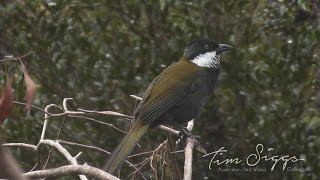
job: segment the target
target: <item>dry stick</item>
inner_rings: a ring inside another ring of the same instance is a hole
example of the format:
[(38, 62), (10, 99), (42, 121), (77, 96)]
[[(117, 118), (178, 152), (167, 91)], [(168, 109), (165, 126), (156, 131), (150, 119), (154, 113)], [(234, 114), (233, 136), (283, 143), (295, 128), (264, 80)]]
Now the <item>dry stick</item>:
[(80, 175), (81, 174), (92, 176), (94, 176), (100, 179), (111, 180), (119, 180), (118, 178), (97, 168), (87, 165), (65, 165), (67, 166), (63, 166), (56, 168), (36, 171), (30, 172), (23, 174), (23, 176), (34, 179), (47, 178), (56, 178), (69, 175), (72, 174)]
[(24, 55), (20, 56), (21, 57), (11, 57), (5, 58), (0, 60), (0, 62), (7, 61), (11, 61), (9, 60), (14, 61), (19, 61), (19, 58), (21, 59), (26, 57), (34, 53), (33, 51), (30, 51)]
[[(40, 140), (38, 144), (36, 149), (38, 150), (40, 144), (45, 142), (44, 139), (48, 123), (48, 118), (53, 117), (66, 115), (70, 117), (78, 117), (73, 115), (82, 115), (88, 113), (93, 113), (109, 115), (117, 116), (121, 117), (128, 118), (132, 119), (133, 117), (116, 112), (110, 111), (91, 111), (80, 109), (78, 110), (80, 111), (69, 111), (67, 108), (67, 101), (72, 100), (72, 98), (65, 98), (63, 101), (63, 108), (62, 108), (55, 104), (51, 104), (47, 105), (45, 109), (40, 111), (45, 113), (43, 129), (42, 130)], [(179, 131), (177, 131), (171, 128), (164, 126), (160, 126), (159, 128), (174, 134), (177, 135), (179, 135)], [(53, 114), (49, 113), (49, 109), (51, 108), (54, 107), (64, 111), (63, 113), (55, 114)], [(137, 172), (140, 168), (138, 169), (132, 164), (129, 162), (128, 162), (130, 166), (136, 169)], [(139, 97), (135, 96), (131, 96), (134, 97), (137, 99), (139, 99)], [(40, 108), (35, 106), (37, 110), (38, 109), (42, 109)], [(47, 140), (45, 141), (50, 141), (54, 142), (51, 140)], [(18, 103), (16, 104), (20, 104), (22, 103)]]
[[(60, 140), (59, 143), (62, 144), (68, 145), (71, 146), (79, 147), (97, 151), (105, 154), (110, 155), (111, 153), (101, 148), (94, 146), (86, 145), (78, 143), (71, 142)], [(128, 164), (130, 168), (131, 167), (132, 168), (136, 171), (137, 169), (130, 161), (126, 160), (124, 162)], [(143, 177), (143, 174), (139, 172), (138, 173)]]
[[(45, 169), (53, 152), (54, 148), (52, 146), (49, 152), (48, 156), (44, 165), (43, 169)], [(67, 119), (65, 116), (62, 124), (60, 128), (57, 136), (56, 139), (57, 141), (59, 138), (61, 133)]]
[(131, 95), (129, 96), (137, 100), (141, 101), (142, 99), (142, 98), (135, 95)]
[[(83, 115), (87, 113), (94, 113), (98, 114), (109, 115), (127, 118), (131, 119), (134, 117), (120, 113), (112, 111), (93, 111), (81, 109), (77, 109), (80, 111), (69, 111), (66, 106), (66, 102), (70, 100), (72, 100), (72, 98), (65, 98), (63, 101), (63, 108), (62, 108), (55, 104), (50, 104), (46, 106), (45, 110), (42, 110), (41, 108), (34, 106), (34, 108), (38, 109), (41, 111), (45, 113), (43, 130), (42, 131), (41, 138), (39, 139), (43, 139), (44, 137), (47, 126), (48, 121), (47, 120), (48, 118), (53, 117), (67, 115), (70, 117), (80, 118), (84, 118), (102, 124), (112, 127), (121, 132), (125, 132), (124, 131), (115, 127), (114, 125), (97, 120), (96, 120), (92, 118), (81, 116), (75, 116), (78, 115)], [(179, 131), (173, 129), (166, 126), (160, 125), (159, 128), (166, 131), (176, 135), (179, 135)], [(54, 113), (49, 113), (48, 109), (53, 107), (55, 107), (59, 109), (64, 111), (63, 113), (53, 114)], [(136, 98), (140, 98), (138, 97), (133, 95), (129, 95)], [(18, 104), (24, 104), (26, 103), (15, 102)]]
[[(73, 158), (72, 156), (64, 147), (59, 144), (59, 141), (47, 140), (40, 140), (39, 144), (46, 144), (51, 146), (55, 148), (68, 160), (70, 164), (74, 165), (78, 165), (77, 160), (74, 156)], [(79, 178), (82, 180), (87, 180), (87, 177), (83, 175), (79, 175)]]
[[(77, 147), (86, 148), (84, 149), (94, 150), (105, 154), (110, 155), (111, 153), (101, 148), (94, 146), (93, 146), (77, 143), (67, 141), (59, 140), (59, 143), (62, 144)], [(34, 150), (35, 151), (37, 151), (37, 146), (33, 145), (34, 144), (18, 143), (5, 143), (0, 146), (7, 147), (21, 147)], [(137, 169), (130, 161), (126, 160), (125, 159), (125, 163), (126, 163), (132, 168), (135, 170), (137, 170)], [(152, 151), (145, 153), (140, 153), (143, 154), (151, 153), (154, 151)], [(138, 173), (143, 176), (140, 172)]]
[(133, 119), (133, 117), (131, 116), (126, 115), (118, 112), (110, 111), (93, 111), (81, 109), (79, 109), (77, 110), (83, 112), (88, 113), (92, 113), (96, 114), (109, 115), (121, 117), (126, 118)]
[(101, 148), (94, 146), (87, 145), (78, 143), (71, 142), (60, 140), (59, 139), (59, 143), (62, 144), (71, 146), (84, 148), (92, 150), (96, 150), (97, 151), (105, 154), (110, 155), (111, 153)]
[[(66, 114), (67, 112), (72, 114), (72, 112), (67, 109), (67, 102), (68, 100), (72, 100), (72, 98), (64, 98), (63, 103), (63, 109)], [(67, 119), (67, 117), (64, 117), (64, 120), (61, 126), (57, 135), (56, 140), (58, 140), (62, 131), (63, 128)], [(54, 149), (53, 147), (51, 148), (45, 163), (43, 169), (45, 169), (48, 163)], [(79, 175), (80, 179), (82, 179), (85, 177), (80, 177)], [(77, 159), (76, 156), (75, 159)]]
[(138, 153), (136, 154), (130, 155), (126, 158), (130, 158), (142, 155), (149, 154), (153, 153), (155, 151), (148, 151), (146, 152)]
[[(50, 113), (46, 112), (41, 108), (37, 106), (33, 105), (31, 105), (31, 107), (40, 111), (44, 113), (46, 113), (50, 115), (52, 115)], [(14, 101), (12, 101), (14, 104), (26, 106), (26, 103), (22, 102)]]
[[(43, 140), (45, 135), (46, 130), (48, 122), (48, 118), (51, 116), (47, 113), (45, 113), (43, 128), (41, 134), (40, 140)], [(60, 107), (54, 104), (50, 104), (46, 106), (44, 111), (47, 112), (48, 112), (49, 108), (56, 107), (57, 107), (61, 109)]]
[[(45, 134), (48, 122), (49, 114), (45, 113), (43, 129), (41, 135), (39, 143), (37, 147), (39, 147), (40, 141), (44, 139)], [(63, 101), (63, 109), (60, 107), (54, 104), (51, 104), (47, 106), (46, 105), (45, 112), (49, 112), (49, 108), (53, 107), (57, 107), (65, 112), (67, 111), (66, 104), (66, 100), (67, 102), (66, 97)], [(53, 146), (50, 151), (44, 166), (43, 169), (45, 169), (48, 162), (51, 156), (53, 150)], [(57, 139), (58, 139), (59, 135), (60, 137), (61, 130), (63, 127), (66, 120), (65, 118), (64, 121), (61, 128), (60, 128)]]
[(23, 147), (29, 149), (31, 149), (35, 151), (37, 150), (37, 146), (31, 144), (23, 143), (5, 143), (0, 146), (7, 147)]
[[(64, 115), (68, 115), (70, 117), (77, 117), (79, 116), (74, 116), (77, 114), (86, 114), (86, 112), (69, 111), (67, 108), (67, 101), (72, 100), (74, 99), (72, 98), (64, 98), (63, 103), (63, 107), (64, 113), (58, 114), (59, 116)], [(88, 113), (94, 113), (110, 115), (119, 116), (127, 118), (131, 118), (133, 117), (129, 116), (116, 112), (110, 111), (88, 111)], [(124, 161), (128, 164), (130, 164), (128, 165), (136, 170), (138, 169), (132, 164), (132, 163), (127, 160)], [(109, 125), (122, 132), (127, 133), (119, 129), (112, 125), (108, 124), (108, 125)], [(105, 124), (107, 124), (107, 123), (102, 122), (97, 120), (95, 120), (95, 122), (99, 122)], [(86, 117), (84, 118), (87, 119), (94, 120), (94, 119)], [(139, 171), (138, 173), (143, 177), (144, 177)], [(47, 120), (47, 118), (49, 117), (45, 116), (45, 120)], [(83, 110), (81, 111), (87, 111), (85, 110), (81, 109)], [(71, 114), (72, 114), (74, 115), (70, 115)], [(51, 115), (54, 116), (56, 115)], [(48, 114), (44, 114), (46, 115)]]
[[(55, 104), (50, 104), (46, 106), (44, 110), (41, 111), (45, 113), (43, 120), (44, 118), (44, 121), (43, 128), (41, 133), (40, 140), (44, 139), (45, 134), (48, 123), (48, 118), (53, 115), (49, 113), (49, 108), (53, 108), (54, 107), (59, 109), (62, 110), (62, 108)], [(40, 147), (40, 143), (38, 142), (36, 150), (37, 152), (37, 162), (32, 168), (30, 171), (32, 171), (36, 168), (37, 168), (40, 163), (40, 153), (39, 149)]]
[(179, 136), (179, 133), (181, 132), (178, 131), (163, 125), (161, 125), (157, 127), (159, 128), (166, 131), (178, 136)]
[[(193, 149), (195, 142), (193, 139), (189, 138), (186, 139), (186, 140), (185, 155), (184, 172), (184, 180), (191, 180), (192, 178), (192, 165), (193, 153)], [(165, 126), (160, 126), (161, 129), (165, 130), (174, 134), (179, 135), (179, 131), (174, 130)], [(190, 132), (193, 128), (194, 122), (194, 120), (192, 120), (188, 122), (188, 124), (187, 128)], [(138, 100), (142, 100), (143, 99), (139, 97), (134, 95), (129, 95), (132, 97)]]
[[(173, 179), (182, 179), (182, 174), (180, 169), (181, 169), (179, 165), (178, 166), (177, 158), (175, 153), (171, 153), (176, 149), (176, 144), (173, 137), (171, 133), (167, 133), (168, 143), (168, 144), (169, 153), (167, 153), (167, 158), (169, 163), (168, 164), (168, 172), (170, 173), (170, 177)], [(184, 150), (183, 151), (184, 153)]]
[(153, 164), (153, 160), (156, 155), (156, 154), (159, 150), (161, 148), (165, 145), (167, 144), (167, 140), (164, 141), (159, 145), (158, 146), (153, 152), (153, 153), (150, 159), (150, 165), (153, 170), (155, 170), (155, 169), (152, 164)]
[(72, 115), (68, 115), (68, 117), (77, 118), (84, 119), (95, 122), (101, 124), (108, 126), (115, 129), (120, 132), (126, 134), (127, 134), (127, 132), (118, 128), (112, 124), (97, 120), (93, 118), (82, 116)]
[[(184, 171), (184, 180), (191, 180), (192, 178), (192, 165), (193, 153), (193, 149), (195, 142), (195, 140), (191, 138), (188, 137), (186, 140), (185, 154)], [(194, 122), (194, 120), (192, 120), (188, 122), (187, 130), (188, 129), (190, 132), (193, 128)]]
[[(153, 162), (153, 160), (156, 155), (155, 152), (156, 154), (159, 150), (160, 149), (165, 145), (166, 145), (167, 141), (166, 139), (165, 141), (164, 141), (160, 144), (152, 151), (147, 152), (145, 153), (141, 153), (130, 156), (130, 157), (132, 157), (144, 154), (148, 154), (152, 153), (152, 155), (147, 158), (139, 163), (138, 163), (133, 166), (138, 166), (140, 167), (135, 170), (137, 171), (132, 172), (129, 176), (129, 177), (133, 175), (138, 172), (140, 175), (139, 171), (141, 168), (149, 162), (150, 163), (150, 167), (154, 170), (155, 170), (152, 164)], [(129, 156), (127, 157), (128, 159), (129, 157)]]

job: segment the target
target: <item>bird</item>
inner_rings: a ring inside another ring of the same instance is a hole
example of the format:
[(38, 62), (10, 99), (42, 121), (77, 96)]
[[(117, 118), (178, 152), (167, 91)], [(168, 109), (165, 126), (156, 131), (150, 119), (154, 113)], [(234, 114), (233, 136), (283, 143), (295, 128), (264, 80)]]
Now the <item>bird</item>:
[(221, 56), (222, 52), (232, 49), (230, 45), (218, 43), (207, 38), (198, 38), (193, 40), (185, 47), (184, 52), (179, 61), (170, 65), (158, 76), (153, 80), (143, 94), (142, 99), (134, 111), (134, 119), (130, 129), (126, 135), (114, 150), (103, 169), (105, 171), (111, 174), (115, 174), (120, 168), (123, 162), (132, 151), (137, 143), (149, 128), (155, 127), (159, 125), (166, 124), (172, 125), (178, 129), (185, 137), (194, 137), (183, 124), (195, 118), (199, 115), (205, 104), (213, 93), (218, 81), (219, 71)]

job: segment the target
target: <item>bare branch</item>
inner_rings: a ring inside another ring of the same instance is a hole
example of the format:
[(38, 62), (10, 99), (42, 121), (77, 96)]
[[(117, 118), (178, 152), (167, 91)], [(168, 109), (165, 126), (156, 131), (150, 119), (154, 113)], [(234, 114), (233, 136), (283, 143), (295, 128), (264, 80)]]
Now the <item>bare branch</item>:
[[(191, 138), (188, 137), (186, 140), (185, 154), (184, 172), (184, 180), (191, 180), (192, 178), (192, 167), (193, 153), (193, 149), (195, 142), (195, 140)], [(194, 120), (192, 120), (188, 122), (187, 130), (188, 129), (190, 132), (193, 128), (194, 122)]]
[(127, 134), (127, 132), (116, 127), (115, 125), (101, 121), (88, 117), (83, 116), (69, 115), (68, 116), (68, 117), (77, 118), (84, 119), (95, 122), (101, 124), (108, 126), (117, 130), (118, 131), (120, 131), (122, 133)]
[(89, 113), (93, 113), (97, 114), (108, 115), (117, 116), (125, 118), (133, 119), (133, 117), (131, 116), (126, 115), (118, 112), (110, 111), (93, 111), (81, 109), (78, 109), (79, 111)]
[(21, 61), (19, 59), (25, 58), (26, 57), (34, 53), (34, 52), (31, 51), (27, 53), (26, 54), (19, 57), (10, 56), (3, 58), (5, 59), (0, 59), (0, 62), (7, 61)]
[[(74, 165), (78, 165), (76, 158), (72, 157), (72, 155), (63, 147), (59, 144), (59, 141), (47, 140), (40, 140), (39, 144), (46, 144), (51, 146), (57, 149), (70, 163), (70, 164)], [(87, 178), (85, 176), (81, 175), (79, 175), (79, 178), (82, 180), (87, 180)]]
[(34, 150), (35, 151), (37, 150), (37, 146), (31, 144), (23, 143), (5, 143), (0, 146), (7, 147), (22, 147)]
[(138, 100), (142, 100), (142, 98), (138, 96), (134, 95), (130, 95), (130, 97), (131, 97)]
[[(111, 153), (101, 148), (94, 146), (86, 145), (78, 143), (71, 142), (65, 141), (60, 140), (59, 143), (62, 144), (63, 144), (71, 146), (84, 148), (97, 151), (103, 153), (107, 155), (110, 155)], [(135, 170), (137, 170), (137, 169), (130, 161), (126, 160), (125, 159), (125, 163), (126, 163)]]
[(94, 146), (86, 145), (78, 143), (71, 142), (60, 140), (59, 143), (62, 144), (63, 144), (71, 146), (84, 148), (92, 150), (96, 150), (97, 151), (105, 154), (110, 155), (111, 153), (101, 148)]
[[(57, 150), (68, 160), (71, 165), (78, 165), (77, 159), (81, 154), (81, 152), (77, 154), (74, 158), (61, 144), (69, 145), (91, 149), (107, 154), (111, 153), (100, 148), (94, 146), (90, 146), (77, 143), (69, 142), (65, 141), (55, 140), (45, 139), (46, 131), (48, 124), (49, 118), (54, 117), (60, 117), (60, 116), (85, 119), (88, 120), (100, 123), (100, 124), (107, 125), (121, 132), (126, 133), (126, 132), (118, 128), (112, 124), (103, 122), (86, 116), (88, 114), (92, 113), (104, 115), (108, 115), (115, 116), (132, 120), (134, 117), (120, 113), (112, 111), (96, 111), (80, 109), (73, 111), (68, 110), (67, 102), (72, 100), (72, 98), (64, 98), (63, 102), (61, 107), (55, 104), (48, 104), (43, 111), (41, 108), (35, 106), (34, 108), (40, 110), (44, 113), (44, 123), (39, 142), (37, 146), (32, 145), (23, 143), (8, 143), (4, 146), (12, 146), (23, 147), (31, 149), (37, 151), (41, 144), (46, 144), (51, 146)], [(153, 159), (158, 157), (157, 153), (163, 145), (163, 143), (160, 147), (155, 149), (154, 151), (137, 154), (132, 156), (136, 156), (144, 154), (153, 154), (149, 158), (138, 164), (134, 165), (130, 162), (126, 160), (126, 162), (129, 166), (135, 170), (132, 174), (138, 173), (140, 174), (139, 170), (146, 164), (149, 162), (152, 168)], [(179, 131), (173, 129), (162, 125), (159, 128), (175, 135), (179, 135)], [(50, 108), (57, 108), (62, 112), (56, 113), (57, 112), (52, 113)], [(79, 175), (80, 179), (86, 179), (88, 178), (82, 175)], [(132, 96), (138, 99), (140, 98), (136, 96)], [(24, 104), (18, 102), (15, 104)], [(44, 171), (40, 171), (42, 172), (51, 173)], [(144, 176), (141, 174), (142, 178)], [(192, 156), (191, 159), (192, 162)]]
[[(48, 118), (53, 115), (51, 114), (45, 113), (43, 128), (41, 133), (40, 140), (43, 140), (45, 135), (46, 130), (48, 122)], [(54, 104), (50, 104), (46, 106), (44, 112), (48, 112), (49, 108), (54, 107), (59, 107), (57, 108), (61, 109), (60, 107)]]
[(56, 168), (44, 170), (41, 170), (30, 172), (23, 174), (24, 177), (33, 178), (31, 179), (50, 178), (56, 178), (69, 175), (74, 174), (81, 176), (81, 174), (90, 176), (94, 176), (100, 179), (107, 180), (119, 180), (118, 178), (97, 168), (87, 165), (66, 165), (68, 166), (63, 166)]
[[(44, 113), (48, 113), (50, 116), (50, 113), (48, 112), (46, 112), (41, 108), (37, 106), (33, 105), (31, 105), (31, 107), (40, 111)], [(12, 101), (14, 104), (26, 106), (26, 103), (22, 102), (14, 101)]]
[(159, 125), (161, 126), (157, 126), (161, 129), (164, 130), (173, 134), (179, 136), (179, 131), (173, 129), (163, 125)]

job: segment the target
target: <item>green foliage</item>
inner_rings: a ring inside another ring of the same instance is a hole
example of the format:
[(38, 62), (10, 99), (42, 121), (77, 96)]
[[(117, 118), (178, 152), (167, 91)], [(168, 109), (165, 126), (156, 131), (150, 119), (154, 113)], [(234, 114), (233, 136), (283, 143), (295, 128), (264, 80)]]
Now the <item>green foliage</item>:
[[(151, 81), (167, 66), (179, 59), (186, 44), (195, 37), (203, 36), (233, 45), (234, 49), (224, 55), (218, 89), (204, 112), (195, 123), (194, 133), (209, 152), (224, 146), (228, 149), (227, 157), (244, 157), (253, 152), (257, 143), (261, 143), (268, 147), (275, 149), (272, 154), (277, 155), (296, 155), (307, 160), (298, 164), (288, 164), (312, 169), (305, 172), (291, 172), (279, 170), (282, 164), (278, 164), (279, 169), (272, 172), (260, 173), (222, 173), (207, 169), (210, 159), (202, 158), (198, 152), (195, 153), (193, 176), (211, 179), (231, 178), (240, 179), (257, 178), (276, 179), (320, 179), (319, 139), (320, 131), (319, 104), (320, 20), (320, 2), (303, 0), (291, 1), (250, 1), (244, 0), (191, 2), (166, 0), (136, 1), (90, 1), (37, 0), (33, 1), (1, 1), (0, 6), (0, 46), (1, 54), (21, 55), (34, 50), (34, 55), (27, 57), (24, 61), (32, 77), (39, 86), (34, 103), (41, 107), (54, 103), (61, 104), (63, 97), (73, 97), (77, 102), (78, 107), (95, 110), (114, 110), (131, 115), (134, 108), (135, 102), (129, 98), (130, 93), (140, 95)], [(111, 128), (105, 127), (79, 119), (67, 119), (61, 139), (102, 147), (110, 152), (124, 135)], [(38, 111), (32, 111), (31, 116), (25, 117), (22, 106), (15, 106), (8, 120), (3, 127), (8, 142), (23, 142), (35, 144), (40, 136), (43, 114)], [(14, 93), (17, 101), (22, 101), (24, 91), (23, 80), (13, 61), (9, 63), (12, 68)], [(166, 137), (160, 130), (154, 130), (141, 141), (145, 151), (153, 149)], [(13, 151), (26, 169), (30, 169), (35, 163), (35, 155), (31, 155), (23, 149)], [(100, 167), (106, 157), (85, 150), (81, 160)], [(49, 137), (55, 138), (63, 119), (55, 118), (50, 121)], [(58, 154), (54, 154), (50, 166), (54, 167), (65, 162)], [(108, 122), (117, 123), (124, 129), (123, 123), (118, 119), (100, 116), (94, 117)], [(0, 80), (2, 87), (5, 80), (3, 71)], [(262, 167), (270, 169), (270, 164), (264, 163)], [(181, 161), (183, 155), (178, 155)]]

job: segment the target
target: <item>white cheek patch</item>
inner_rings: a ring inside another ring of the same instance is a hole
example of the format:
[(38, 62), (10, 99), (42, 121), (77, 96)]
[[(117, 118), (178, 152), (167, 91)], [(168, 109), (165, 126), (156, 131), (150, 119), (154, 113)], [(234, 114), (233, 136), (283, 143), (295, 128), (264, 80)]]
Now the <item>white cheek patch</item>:
[(216, 68), (219, 67), (220, 61), (220, 54), (216, 54), (218, 53), (215, 51), (211, 52), (208, 52), (204, 54), (202, 54), (194, 58), (191, 62), (198, 65), (198, 66), (205, 67), (209, 68), (214, 67)]

